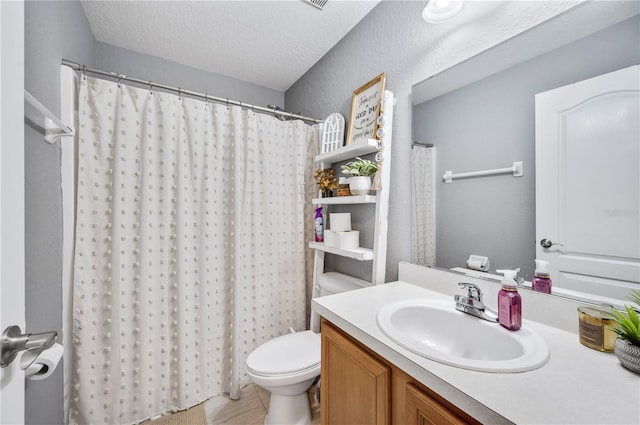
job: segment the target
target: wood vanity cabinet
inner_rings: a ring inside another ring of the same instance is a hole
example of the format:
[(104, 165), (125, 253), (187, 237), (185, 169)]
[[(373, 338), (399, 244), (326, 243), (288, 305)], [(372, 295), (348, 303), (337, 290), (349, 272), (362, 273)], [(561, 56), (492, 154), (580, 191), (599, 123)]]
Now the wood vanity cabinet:
[(321, 421), (323, 425), (333, 424), (358, 425), (390, 424), (391, 380), (391, 368), (371, 355), (349, 337), (323, 319), (321, 330), (322, 345), (321, 346)]
[(365, 425), (402, 424), (413, 425), (440, 424), (479, 424), (479, 423), (393, 365), (384, 360), (325, 319), (322, 319), (321, 396), (321, 425)]

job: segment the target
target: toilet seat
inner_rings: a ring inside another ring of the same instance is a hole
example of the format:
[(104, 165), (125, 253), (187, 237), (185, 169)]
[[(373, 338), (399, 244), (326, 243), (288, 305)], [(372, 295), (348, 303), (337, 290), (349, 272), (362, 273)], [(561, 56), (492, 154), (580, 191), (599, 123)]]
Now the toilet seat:
[(246, 364), (247, 371), (255, 375), (259, 375), (264, 377), (303, 374), (307, 372), (314, 371), (319, 368), (321, 353), (321, 336), (311, 331), (303, 331), (280, 336), (265, 343), (258, 347), (247, 357)]

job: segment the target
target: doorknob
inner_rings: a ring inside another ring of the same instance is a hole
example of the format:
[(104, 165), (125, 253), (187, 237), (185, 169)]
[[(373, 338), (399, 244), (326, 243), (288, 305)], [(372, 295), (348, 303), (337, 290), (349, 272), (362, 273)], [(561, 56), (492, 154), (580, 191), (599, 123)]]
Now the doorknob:
[(22, 363), (22, 369), (26, 369), (37, 357), (43, 351), (53, 345), (57, 337), (57, 332), (54, 331), (36, 334), (22, 334), (20, 328), (14, 325), (6, 328), (0, 337), (0, 352), (1, 362), (0, 366), (3, 368), (9, 365), (15, 358), (19, 352), (26, 350), (27, 358)]
[(544, 248), (550, 248), (550, 247), (555, 245), (564, 246), (563, 244), (557, 243), (553, 243), (550, 239), (544, 238), (541, 240), (540, 241), (540, 245)]

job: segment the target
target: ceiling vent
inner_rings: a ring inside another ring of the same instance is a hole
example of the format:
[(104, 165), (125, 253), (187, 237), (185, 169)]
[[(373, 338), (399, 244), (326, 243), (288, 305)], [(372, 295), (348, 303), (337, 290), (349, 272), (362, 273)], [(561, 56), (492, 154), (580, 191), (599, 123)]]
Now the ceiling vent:
[(302, 0), (305, 2), (312, 5), (321, 10), (323, 10), (328, 0)]

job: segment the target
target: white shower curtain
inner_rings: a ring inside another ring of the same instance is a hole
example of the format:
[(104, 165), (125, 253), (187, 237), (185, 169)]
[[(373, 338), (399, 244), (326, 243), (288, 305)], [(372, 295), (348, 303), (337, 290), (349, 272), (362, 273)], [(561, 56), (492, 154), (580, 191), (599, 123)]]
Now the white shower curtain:
[(237, 399), (241, 386), (249, 382), (244, 371), (245, 358), (259, 344), (286, 332), (290, 326), (301, 330), (305, 325), (305, 220), (305, 175), (310, 175), (308, 152), (317, 141), (317, 129), (298, 121), (280, 121), (272, 117), (241, 109), (118, 84), (85, 76), (80, 81), (77, 214), (73, 298), (73, 360), (70, 423), (134, 423), (163, 412), (185, 409), (223, 391)]
[(435, 239), (435, 148), (415, 145), (411, 149), (411, 186), (412, 254), (412, 263), (426, 266), (434, 267), (436, 262)]

